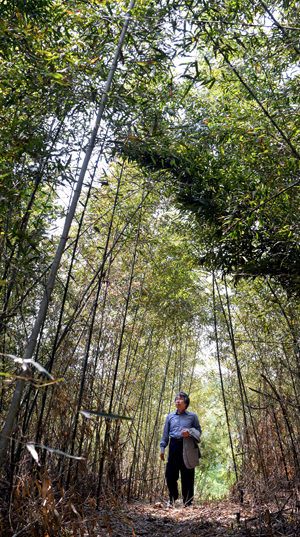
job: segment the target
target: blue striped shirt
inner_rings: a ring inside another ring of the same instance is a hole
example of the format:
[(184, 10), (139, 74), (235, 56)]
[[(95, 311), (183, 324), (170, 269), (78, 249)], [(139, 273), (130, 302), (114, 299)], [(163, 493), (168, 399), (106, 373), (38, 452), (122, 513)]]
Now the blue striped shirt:
[(162, 451), (164, 451), (167, 446), (169, 442), (169, 438), (182, 438), (181, 430), (192, 428), (192, 427), (196, 429), (201, 433), (201, 428), (196, 414), (188, 411), (184, 409), (181, 414), (176, 410), (167, 416), (160, 445)]

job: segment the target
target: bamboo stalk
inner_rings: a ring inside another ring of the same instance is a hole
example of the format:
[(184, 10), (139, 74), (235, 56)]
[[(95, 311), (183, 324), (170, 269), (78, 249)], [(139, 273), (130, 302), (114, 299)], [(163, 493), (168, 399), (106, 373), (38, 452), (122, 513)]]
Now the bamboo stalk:
[(228, 433), (230, 444), (236, 479), (238, 482), (238, 475), (236, 462), (233, 445), (230, 426), (226, 397), (224, 386), (220, 357), (219, 348), (219, 344), (217, 326), (216, 308), (215, 293), (215, 275), (213, 271), (213, 302), (214, 320), (214, 324), (216, 344), (217, 356), (219, 372), (221, 384), (222, 395), (225, 413)]
[[(99, 297), (102, 283), (102, 279), (104, 270), (104, 261), (106, 257), (108, 247), (113, 223), (119, 195), (119, 191), (124, 167), (124, 162), (123, 162), (118, 181), (116, 194), (108, 232), (101, 266), (101, 270), (99, 278), (98, 283), (97, 293), (92, 312), (92, 317), (89, 330), (89, 334), (88, 339), (83, 366), (82, 372), (80, 389), (74, 426), (72, 438), (71, 449), (71, 456), (74, 452), (75, 441), (80, 410), (81, 406), (84, 387), (85, 382), (85, 378), (91, 343), (93, 332), (96, 313), (99, 301)], [(70, 475), (72, 463), (72, 458), (69, 462), (69, 467), (66, 485), (68, 487), (70, 480)]]
[[(96, 120), (85, 155), (81, 170), (71, 204), (69, 212), (66, 218), (63, 231), (61, 237), (53, 262), (48, 280), (38, 314), (32, 330), (26, 350), (24, 355), (24, 359), (30, 359), (33, 355), (40, 329), (43, 322), (46, 316), (49, 302), (54, 286), (56, 277), (62, 256), (68, 237), (69, 232), (74, 216), (85, 176), (95, 143), (99, 127), (106, 105), (111, 85), (117, 66), (119, 56), (125, 37), (129, 23), (129, 15), (125, 20), (111, 67), (102, 97)], [(15, 420), (19, 407), (26, 380), (19, 378), (12, 399), (10, 408), (0, 438), (0, 468), (3, 465), (6, 455), (8, 444), (13, 428)], [(131, 0), (128, 10), (128, 16), (135, 4), (135, 0)]]
[[(122, 345), (127, 318), (128, 307), (130, 299), (135, 265), (137, 253), (137, 248), (139, 240), (141, 219), (141, 211), (140, 214), (137, 232), (131, 267), (131, 271), (130, 276), (126, 300), (120, 337), (118, 348), (112, 386), (111, 393), (110, 402), (109, 406), (108, 413), (111, 413), (113, 406), (113, 402), (115, 390), (117, 376), (122, 348)], [(101, 458), (100, 465), (98, 485), (97, 496), (97, 502), (99, 501), (99, 497), (103, 473), (103, 470), (105, 458), (105, 452), (108, 438), (109, 427), (107, 423), (106, 428), (104, 444), (104, 449), (103, 454)]]

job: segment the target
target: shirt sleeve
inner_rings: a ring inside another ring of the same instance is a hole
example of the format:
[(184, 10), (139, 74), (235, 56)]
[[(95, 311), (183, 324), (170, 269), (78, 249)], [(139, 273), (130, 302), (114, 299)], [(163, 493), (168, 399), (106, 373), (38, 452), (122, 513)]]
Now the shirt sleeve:
[(163, 431), (162, 439), (160, 443), (161, 452), (165, 452), (164, 451), (167, 446), (169, 442), (169, 437), (170, 425), (169, 416), (167, 416), (165, 424)]

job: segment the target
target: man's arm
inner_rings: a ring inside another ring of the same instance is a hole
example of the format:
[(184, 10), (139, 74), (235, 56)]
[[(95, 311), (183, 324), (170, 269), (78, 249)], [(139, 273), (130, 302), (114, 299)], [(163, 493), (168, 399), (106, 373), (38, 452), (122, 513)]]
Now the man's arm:
[(169, 442), (169, 435), (170, 427), (169, 416), (167, 416), (167, 417), (164, 428), (161, 443), (160, 441), (160, 446), (161, 450), (160, 455), (161, 460), (165, 461), (164, 452), (164, 451), (167, 446)]
[(198, 418), (196, 414), (194, 414), (193, 427), (186, 430), (189, 432), (189, 436), (192, 436), (197, 443), (201, 442), (200, 441), (201, 431), (201, 426), (200, 426)]

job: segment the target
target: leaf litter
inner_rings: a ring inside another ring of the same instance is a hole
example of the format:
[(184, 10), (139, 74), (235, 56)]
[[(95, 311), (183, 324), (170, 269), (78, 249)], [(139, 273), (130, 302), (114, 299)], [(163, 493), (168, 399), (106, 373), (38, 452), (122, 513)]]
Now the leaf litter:
[[(241, 504), (229, 501), (207, 502), (187, 508), (182, 507), (179, 502), (177, 508), (166, 508), (166, 502), (157, 502), (153, 504), (135, 501), (130, 504), (120, 504), (110, 512), (105, 508), (97, 510), (102, 521), (101, 532), (97, 532), (97, 524), (94, 528), (94, 536), (103, 535), (113, 537), (133, 536), (138, 537), (174, 537), (181, 535), (188, 537), (230, 536), (239, 537), (265, 537), (269, 536), (276, 537), (296, 537), (300, 535), (300, 518), (288, 508), (284, 514), (282, 511), (270, 513), (269, 509), (246, 504)], [(91, 533), (84, 533), (88, 537)]]

